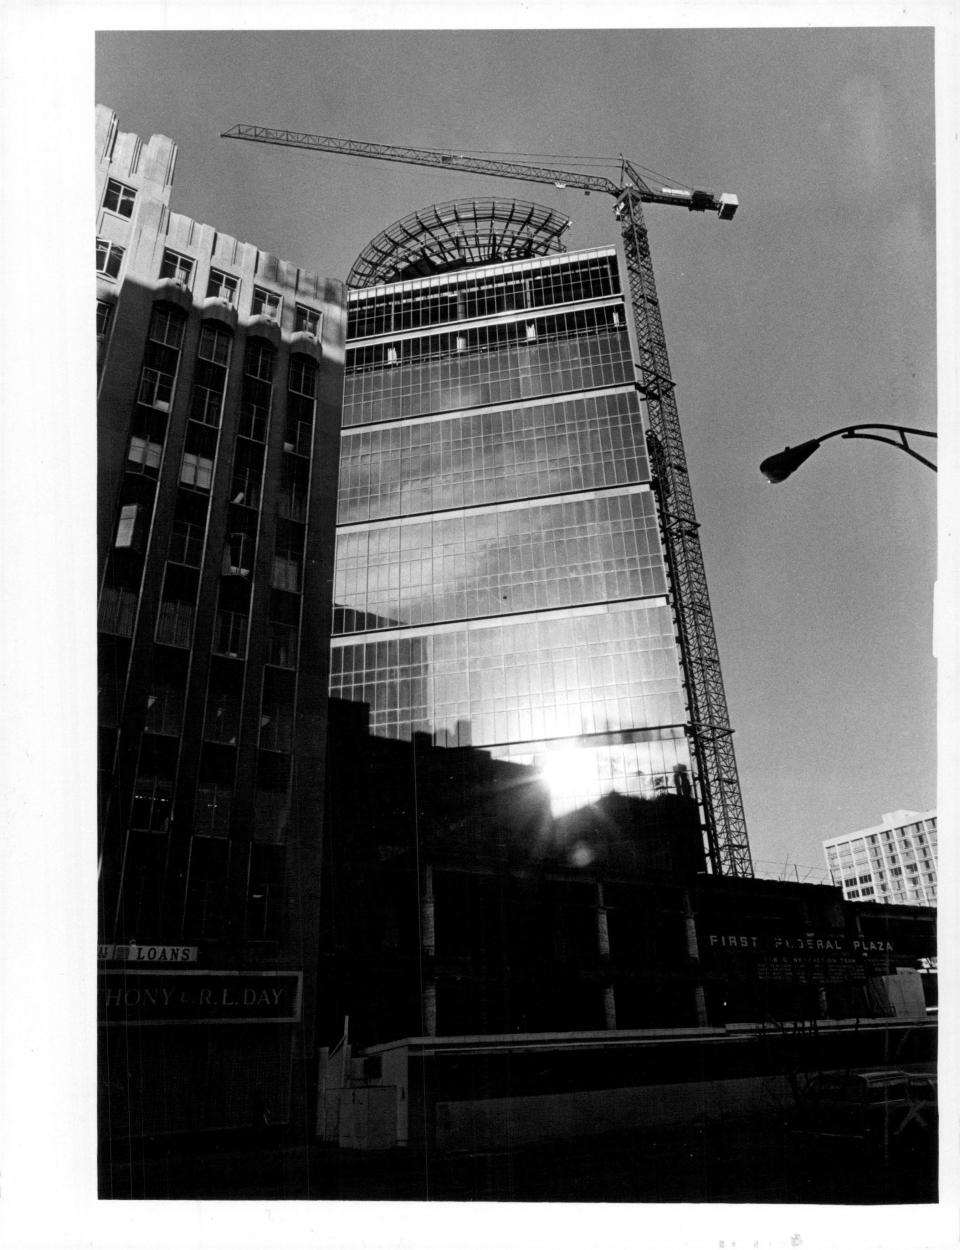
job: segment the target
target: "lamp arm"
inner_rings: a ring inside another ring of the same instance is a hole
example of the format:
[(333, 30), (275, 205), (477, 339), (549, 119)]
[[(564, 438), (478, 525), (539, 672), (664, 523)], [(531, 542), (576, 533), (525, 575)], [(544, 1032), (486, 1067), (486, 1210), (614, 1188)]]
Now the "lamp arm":
[[(864, 424), (840, 428), (818, 438), (817, 442), (822, 442), (831, 437), (838, 436), (845, 439), (859, 438), (882, 442), (902, 450), (937, 473), (937, 466), (919, 453), (908, 444), (906, 435), (911, 435), (937, 438), (937, 433), (933, 431), (885, 424)], [(863, 433), (864, 430), (889, 430), (899, 434), (899, 441), (876, 434)]]

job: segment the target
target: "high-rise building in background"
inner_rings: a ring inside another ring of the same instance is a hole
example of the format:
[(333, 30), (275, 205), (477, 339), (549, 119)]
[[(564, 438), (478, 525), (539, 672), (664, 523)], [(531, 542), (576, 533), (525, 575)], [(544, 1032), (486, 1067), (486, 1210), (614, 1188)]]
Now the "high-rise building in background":
[(311, 1049), (329, 648), (334, 515), (345, 331), (344, 283), (322, 278), (169, 210), (177, 146), (169, 139), (120, 133), (114, 112), (97, 111), (97, 220), (100, 893), (100, 1049), (102, 1157), (107, 1165), (120, 1139), (180, 1130), (248, 1125), (304, 1115), (304, 1056)]
[(886, 903), (937, 906), (937, 816), (935, 811), (919, 812), (899, 810), (884, 815), (882, 824), (823, 840), (824, 854), (833, 884), (842, 888), (844, 896), (848, 900), (867, 899)]

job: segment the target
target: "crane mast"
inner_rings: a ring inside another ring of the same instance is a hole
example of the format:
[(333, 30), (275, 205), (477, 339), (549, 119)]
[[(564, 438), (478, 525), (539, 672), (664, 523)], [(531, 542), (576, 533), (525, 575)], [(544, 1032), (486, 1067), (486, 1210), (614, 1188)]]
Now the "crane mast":
[(690, 720), (686, 729), (697, 768), (699, 796), (711, 867), (717, 875), (751, 877), (753, 870), (716, 638), (677, 408), (642, 205), (648, 203), (685, 207), (690, 211), (715, 211), (723, 221), (733, 218), (739, 203), (734, 194), (651, 186), (629, 161), (623, 161), (624, 186), (604, 176), (438, 150), (377, 144), (240, 123), (223, 132), (221, 137), (493, 176), (611, 195), (615, 198), (627, 268), (635, 333), (639, 352), (640, 388), (646, 403), (649, 427), (647, 438), (670, 578)]

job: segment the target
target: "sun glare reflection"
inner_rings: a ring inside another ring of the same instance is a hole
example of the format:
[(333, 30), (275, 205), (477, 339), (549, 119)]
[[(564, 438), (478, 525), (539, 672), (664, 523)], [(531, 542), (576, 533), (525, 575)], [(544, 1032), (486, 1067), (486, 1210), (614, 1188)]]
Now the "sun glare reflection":
[(564, 746), (548, 751), (538, 761), (540, 775), (549, 793), (552, 814), (556, 817), (598, 800), (604, 792), (598, 769), (597, 755), (595, 751), (573, 746)]

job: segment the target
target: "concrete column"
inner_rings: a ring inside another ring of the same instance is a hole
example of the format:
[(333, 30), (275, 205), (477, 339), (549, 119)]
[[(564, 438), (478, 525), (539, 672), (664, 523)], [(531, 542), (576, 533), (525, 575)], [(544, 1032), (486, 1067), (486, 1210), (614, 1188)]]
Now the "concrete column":
[(421, 999), (422, 1022), (424, 1036), (435, 1037), (437, 1033), (436, 1008), (436, 983), (432, 979), (423, 983)]
[(697, 1027), (707, 1027), (709, 1022), (703, 986), (700, 980), (700, 971), (699, 950), (696, 930), (695, 915), (693, 911), (688, 890), (684, 889), (683, 896), (683, 910), (685, 925), (686, 947), (690, 968), (694, 975), (694, 984), (693, 988), (695, 1017)]
[(608, 983), (603, 987), (605, 1022), (605, 1028), (608, 1030), (615, 1030), (617, 1026), (616, 1004), (615, 999), (615, 993), (613, 985)]
[(606, 909), (602, 882), (597, 882), (597, 923), (598, 947), (601, 957), (605, 959), (609, 958), (610, 952), (609, 934)]
[(431, 957), (435, 954), (435, 916), (432, 871), (432, 866), (428, 865), (424, 868), (421, 886), (421, 916), (420, 937), (422, 953)]
[(432, 967), (435, 954), (435, 916), (432, 869), (428, 864), (424, 869), (421, 887), (420, 921), (421, 966), (427, 965), (422, 974), (421, 987), (421, 1008), (423, 1033), (427, 1036), (436, 1036), (437, 1028), (436, 985)]
[[(597, 930), (598, 950), (602, 964), (607, 965), (610, 955), (610, 947), (608, 923), (602, 882), (597, 882)], [(617, 1027), (615, 992), (612, 982), (608, 980), (603, 986), (605, 1029), (614, 1031)]]

